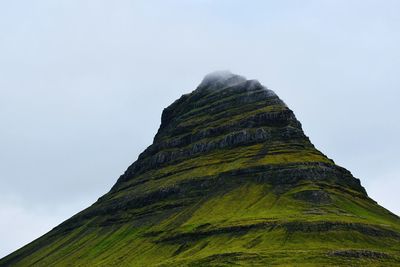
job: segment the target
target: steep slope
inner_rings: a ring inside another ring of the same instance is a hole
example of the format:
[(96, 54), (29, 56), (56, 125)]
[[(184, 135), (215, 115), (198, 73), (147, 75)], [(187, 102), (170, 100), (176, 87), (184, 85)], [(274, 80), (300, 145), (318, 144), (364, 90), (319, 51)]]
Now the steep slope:
[(90, 207), (74, 216), (43, 236), (1, 260), (0, 266), (54, 266), (225, 266), (240, 265), (249, 266), (282, 265), (320, 266), (325, 265), (374, 265), (391, 266), (400, 265), (400, 219), (370, 199), (358, 180), (315, 148), (303, 131), (294, 114), (275, 93), (254, 80), (224, 72), (208, 74), (194, 92), (183, 96), (163, 111), (160, 128), (152, 143), (124, 173), (110, 191)]

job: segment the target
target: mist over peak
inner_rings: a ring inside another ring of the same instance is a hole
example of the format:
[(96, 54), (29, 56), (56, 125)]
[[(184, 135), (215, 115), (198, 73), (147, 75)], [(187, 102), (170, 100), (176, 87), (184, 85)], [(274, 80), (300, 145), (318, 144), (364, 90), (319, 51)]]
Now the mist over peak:
[(208, 74), (204, 77), (202, 81), (198, 87), (198, 89), (206, 88), (207, 87), (210, 89), (225, 88), (240, 83), (245, 82), (247, 79), (243, 76), (238, 75), (231, 72), (227, 70), (223, 70), (219, 71), (215, 71)]

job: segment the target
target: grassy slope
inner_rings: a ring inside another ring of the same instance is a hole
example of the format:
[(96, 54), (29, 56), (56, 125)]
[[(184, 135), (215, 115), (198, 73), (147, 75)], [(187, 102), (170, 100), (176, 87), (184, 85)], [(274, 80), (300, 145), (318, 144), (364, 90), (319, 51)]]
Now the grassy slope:
[[(55, 265), (60, 266), (72, 264), (76, 266), (115, 265), (139, 266), (174, 265), (225, 265), (237, 264), (261, 266), (267, 264), (291, 265), (294, 261), (302, 265), (317, 265), (333, 263), (346, 265), (350, 263), (364, 265), (383, 264), (389, 266), (399, 264), (400, 256), (400, 241), (398, 236), (382, 235), (372, 236), (357, 229), (337, 229), (310, 231), (288, 229), (284, 226), (293, 221), (305, 226), (309, 223), (322, 224), (326, 222), (353, 223), (372, 225), (378, 229), (387, 229), (400, 233), (400, 223), (399, 219), (367, 198), (355, 197), (351, 191), (347, 192), (327, 184), (304, 181), (284, 192), (276, 192), (275, 188), (268, 184), (249, 181), (198, 199), (189, 206), (175, 211), (163, 220), (151, 225), (136, 226), (130, 222), (108, 226), (93, 226), (89, 220), (82, 226), (67, 233), (48, 235), (16, 252), (13, 256), (24, 255), (24, 258), (15, 266), (27, 266), (31, 265), (44, 266)], [(322, 189), (329, 193), (331, 199), (330, 203), (319, 204), (295, 198), (297, 192)], [(257, 162), (261, 164), (277, 164), (284, 158), (285, 164), (292, 160), (305, 162), (322, 160), (319, 155), (301, 157), (297, 153), (270, 159), (259, 158)], [(366, 250), (385, 253), (386, 258), (333, 256), (331, 251)], [(228, 160), (228, 163), (218, 165), (218, 171), (249, 164), (241, 157), (234, 157), (232, 164), (223, 153), (218, 158), (215, 154), (211, 158), (216, 161)], [(199, 167), (202, 170), (191, 169), (169, 179), (174, 181), (193, 178), (193, 172), (207, 172)], [(40, 247), (38, 251), (26, 256), (28, 249)], [(207, 155), (195, 161), (200, 166), (199, 162), (208, 160)], [(243, 153), (250, 153), (251, 149), (238, 148), (243, 149)], [(167, 184), (171, 181), (167, 178), (163, 183)], [(214, 173), (213, 167), (207, 173)], [(40, 240), (46, 245), (41, 247)], [(165, 199), (164, 204), (170, 203)], [(150, 210), (155, 208), (149, 205)], [(119, 191), (120, 197), (124, 195)]]

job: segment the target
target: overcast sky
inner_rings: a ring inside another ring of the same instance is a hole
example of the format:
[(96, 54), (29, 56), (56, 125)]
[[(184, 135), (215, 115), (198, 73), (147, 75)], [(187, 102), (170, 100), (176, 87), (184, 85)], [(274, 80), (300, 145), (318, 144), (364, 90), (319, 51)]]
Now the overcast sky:
[(222, 69), (256, 79), (277, 93), (294, 111), (305, 131), (317, 148), (358, 177), (371, 197), (396, 214), (400, 214), (400, 126), (399, 122), (400, 108), (400, 1), (336, 0), (295, 1), (169, 0), (151, 1), (62, 0), (0, 1), (0, 258), (41, 235), (92, 203), (109, 190), (123, 172), (151, 142), (159, 126), (162, 109), (184, 94), (193, 91), (206, 73)]

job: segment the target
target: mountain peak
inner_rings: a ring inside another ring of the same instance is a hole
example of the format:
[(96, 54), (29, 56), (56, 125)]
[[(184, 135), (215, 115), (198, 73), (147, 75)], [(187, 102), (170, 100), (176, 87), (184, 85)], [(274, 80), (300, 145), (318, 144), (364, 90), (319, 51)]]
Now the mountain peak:
[(92, 205), (61, 224), (45, 235), (1, 260), (0, 266), (63, 265), (95, 266), (229, 266), (233, 265), (252, 266), (287, 265), (316, 266), (364, 266), (368, 265), (397, 266), (400, 259), (400, 219), (370, 199), (358, 179), (345, 169), (337, 165), (314, 146), (304, 132), (293, 111), (274, 93), (256, 81), (225, 71), (208, 74), (194, 91), (183, 96), (163, 110), (160, 127), (153, 142), (123, 174), (109, 192)]
[(233, 102), (229, 102), (234, 106), (239, 104), (238, 109), (243, 103), (265, 100), (273, 101), (269, 104), (278, 104), (286, 107), (286, 104), (271, 90), (264, 86), (257, 80), (248, 80), (243, 76), (231, 73), (230, 71), (215, 71), (206, 75), (196, 89), (190, 93), (183, 95), (169, 106), (163, 110), (160, 129), (161, 130), (172, 121), (175, 120), (185, 113), (197, 107), (203, 106), (207, 106), (207, 102), (217, 109), (225, 108), (223, 107), (225, 106), (212, 104), (213, 100), (222, 100), (231, 97), (237, 101)]

